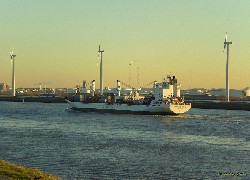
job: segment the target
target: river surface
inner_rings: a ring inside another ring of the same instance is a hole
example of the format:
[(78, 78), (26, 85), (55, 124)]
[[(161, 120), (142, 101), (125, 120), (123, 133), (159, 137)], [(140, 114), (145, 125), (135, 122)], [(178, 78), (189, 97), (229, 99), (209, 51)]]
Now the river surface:
[(10, 102), (0, 102), (0, 159), (24, 166), (36, 168), (46, 172), (51, 173), (64, 179), (224, 179), (231, 178), (250, 179), (250, 111), (214, 110), (191, 109), (187, 114), (178, 116), (127, 115), (69, 112), (64, 110), (69, 106), (65, 104), (23, 103)]

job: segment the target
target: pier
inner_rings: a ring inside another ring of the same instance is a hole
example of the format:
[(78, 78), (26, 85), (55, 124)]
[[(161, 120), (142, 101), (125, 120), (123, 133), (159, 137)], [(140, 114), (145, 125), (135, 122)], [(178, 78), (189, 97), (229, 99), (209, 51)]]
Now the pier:
[(192, 103), (191, 101), (192, 107), (193, 108), (210, 109), (218, 109), (235, 110), (241, 110), (250, 111), (250, 103), (246, 102), (225, 102), (221, 101), (217, 102), (201, 101), (193, 101)]
[(21, 97), (17, 96), (0, 96), (0, 101), (4, 101), (17, 102), (33, 102), (50, 103), (66, 103), (65, 98), (61, 97), (54, 97), (38, 96), (24, 96), (26, 97), (20, 96)]

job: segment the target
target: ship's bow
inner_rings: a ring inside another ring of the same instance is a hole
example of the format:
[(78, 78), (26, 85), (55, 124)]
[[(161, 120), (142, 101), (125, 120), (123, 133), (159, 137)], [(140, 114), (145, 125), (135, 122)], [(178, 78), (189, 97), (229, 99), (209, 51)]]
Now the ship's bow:
[(179, 104), (173, 104), (171, 103), (169, 108), (170, 108), (171, 111), (175, 114), (181, 114), (185, 113), (190, 110), (191, 106), (191, 103)]

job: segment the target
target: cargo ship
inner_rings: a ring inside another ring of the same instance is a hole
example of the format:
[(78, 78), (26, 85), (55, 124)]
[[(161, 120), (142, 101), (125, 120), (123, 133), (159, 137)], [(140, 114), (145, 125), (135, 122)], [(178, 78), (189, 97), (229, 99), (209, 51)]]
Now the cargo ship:
[(103, 79), (102, 58), (102, 54), (105, 50), (101, 50), (99, 45), (99, 52), (101, 56), (100, 65), (100, 92), (95, 90), (95, 80), (92, 81), (91, 88), (89, 89), (86, 88), (86, 84), (84, 82), (82, 89), (77, 91), (75, 95), (65, 100), (71, 106), (70, 110), (85, 112), (113, 113), (120, 114), (133, 114), (166, 115), (176, 115), (186, 113), (191, 107), (191, 103), (185, 103), (183, 98), (180, 97), (180, 86), (177, 82), (176, 76), (167, 76), (161, 83), (153, 82), (153, 92), (146, 95), (140, 95), (140, 90), (135, 88), (128, 94), (121, 94), (121, 81), (117, 80), (117, 86), (115, 92), (109, 93), (103, 93)]
[(173, 77), (168, 76), (167, 79), (160, 83), (154, 82), (153, 85), (153, 93), (145, 96), (140, 96), (138, 89), (128, 95), (121, 95), (121, 89), (120, 82), (121, 81), (117, 80), (117, 84), (116, 93), (107, 93), (101, 96), (99, 93), (95, 95), (95, 81), (92, 81), (91, 91), (84, 88), (80, 91), (81, 93), (76, 94), (70, 99), (66, 99), (67, 103), (71, 106), (70, 110), (85, 112), (115, 113), (120, 114), (135, 114), (158, 115), (174, 115), (186, 113), (191, 107), (191, 103), (185, 103), (183, 98), (180, 97), (179, 85), (177, 84), (177, 80), (174, 75)]

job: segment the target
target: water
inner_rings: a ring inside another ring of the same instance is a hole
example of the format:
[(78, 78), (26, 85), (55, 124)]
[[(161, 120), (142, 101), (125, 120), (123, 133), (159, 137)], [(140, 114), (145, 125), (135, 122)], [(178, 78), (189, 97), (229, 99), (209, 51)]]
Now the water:
[(239, 175), (244, 179), (250, 179), (250, 111), (213, 110), (191, 109), (187, 114), (178, 116), (115, 115), (111, 114), (65, 112), (68, 104), (19, 103), (9, 102), (0, 102), (0, 158), (16, 164), (39, 169), (66, 179), (211, 179), (226, 178)]

